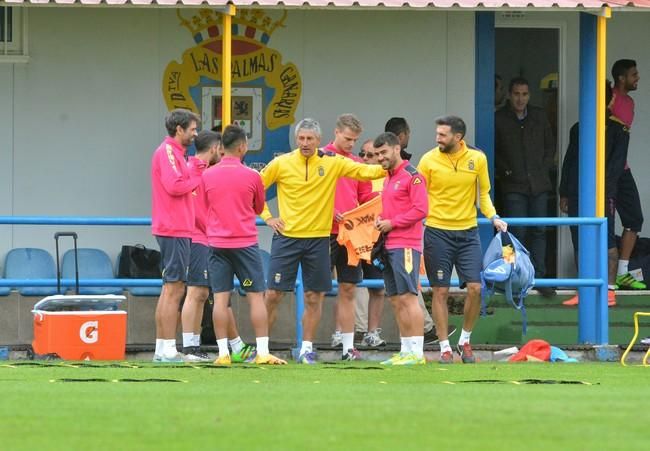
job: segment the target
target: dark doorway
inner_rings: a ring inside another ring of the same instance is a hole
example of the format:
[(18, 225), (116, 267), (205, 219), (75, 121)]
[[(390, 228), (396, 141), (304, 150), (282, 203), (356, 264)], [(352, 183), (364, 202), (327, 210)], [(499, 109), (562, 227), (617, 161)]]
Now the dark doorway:
[[(495, 39), (495, 68), (502, 81), (502, 87), (505, 98), (499, 103), (498, 92), (495, 101), (495, 108), (507, 108), (508, 87), (510, 80), (516, 77), (524, 77), (529, 82), (530, 100), (529, 104), (543, 108), (550, 123), (555, 141), (555, 163), (549, 173), (552, 189), (548, 196), (548, 216), (557, 216), (558, 154), (557, 150), (559, 67), (559, 29), (553, 28), (497, 28)], [(557, 278), (557, 228), (549, 227), (546, 232), (546, 278)], [(503, 192), (498, 176), (495, 180), (495, 201), (498, 211), (503, 211)], [(499, 158), (499, 151), (495, 148), (495, 158)]]

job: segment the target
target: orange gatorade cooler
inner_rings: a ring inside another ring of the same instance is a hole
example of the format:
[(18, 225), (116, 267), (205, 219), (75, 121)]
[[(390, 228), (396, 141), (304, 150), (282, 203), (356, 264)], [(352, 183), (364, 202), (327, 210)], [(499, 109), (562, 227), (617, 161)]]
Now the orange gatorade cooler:
[(45, 298), (36, 304), (32, 312), (34, 316), (34, 338), (32, 345), (35, 354), (55, 354), (65, 360), (123, 360), (125, 356), (127, 325), (127, 311), (118, 310), (119, 306), (126, 298), (120, 295), (54, 295)]

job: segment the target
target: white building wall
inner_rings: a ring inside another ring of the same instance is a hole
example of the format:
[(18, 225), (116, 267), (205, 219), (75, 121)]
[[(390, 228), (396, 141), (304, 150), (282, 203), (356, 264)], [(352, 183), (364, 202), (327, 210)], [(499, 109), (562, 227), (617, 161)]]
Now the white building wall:
[[(161, 91), (161, 77), (166, 66), (194, 44), (191, 35), (179, 25), (174, 9), (143, 9), (29, 8), (29, 64), (0, 64), (0, 202), (0, 215), (113, 216), (149, 216), (150, 210), (149, 156), (165, 134), (162, 119), (166, 109)], [(284, 28), (275, 31), (269, 45), (282, 53), (284, 62), (295, 62), (303, 80), (302, 98), (296, 117), (313, 116), (322, 122), (325, 142), (331, 139), (336, 115), (354, 111), (365, 124), (364, 140), (378, 134), (389, 116), (405, 116), (413, 128), (409, 150), (414, 153), (414, 162), (434, 144), (433, 118), (449, 111), (466, 119), (470, 141), (474, 134), (474, 16), (473, 12), (403, 11), (290, 11)], [(650, 69), (648, 13), (614, 13), (608, 29), (608, 68), (617, 58), (636, 58), (642, 78), (638, 90), (632, 94), (636, 102), (636, 119), (631, 139), (629, 160), (636, 176), (646, 216), (650, 210), (650, 185), (644, 177), (644, 168), (650, 164), (650, 154), (644, 149), (650, 140), (650, 90), (645, 80)], [(561, 88), (559, 142), (560, 162), (566, 148), (569, 127), (578, 119), (579, 13), (529, 13), (514, 19), (497, 12), (497, 26), (558, 26), (562, 31)], [(80, 231), (80, 245), (105, 249), (113, 258), (123, 243), (155, 245), (147, 227), (90, 227), (0, 226), (0, 260), (11, 247), (35, 246), (53, 251), (52, 233), (57, 230), (70, 229)], [(560, 269), (567, 275), (573, 268), (568, 233), (561, 233)], [(268, 245), (268, 230), (261, 228), (263, 245)], [(647, 223), (641, 235), (650, 235)]]
[[(0, 182), (0, 215), (13, 215), (13, 140), (14, 136), (13, 125), (13, 104), (14, 66), (10, 64), (6, 65), (0, 64)], [(0, 249), (9, 249), (12, 244), (12, 227), (0, 225)], [(4, 262), (2, 260), (0, 267), (3, 269)]]
[[(173, 9), (61, 8), (29, 8), (30, 61), (26, 64), (0, 64), (0, 198), (0, 214), (70, 216), (150, 216), (150, 155), (165, 134), (162, 119), (166, 110), (160, 86), (165, 66), (195, 44), (187, 30), (181, 27)], [(470, 12), (320, 11), (290, 11), (284, 28), (276, 31), (268, 45), (282, 52), (284, 62), (295, 62), (303, 80), (302, 99), (296, 117), (313, 116), (322, 122), (325, 142), (331, 138), (337, 114), (354, 111), (365, 124), (364, 138), (375, 137), (390, 116), (406, 116), (412, 127), (410, 150), (415, 160), (434, 145), (433, 118), (450, 111), (465, 117), (473, 137), (474, 111), (474, 15)], [(103, 248), (114, 258), (124, 242), (156, 246), (147, 227), (114, 227), (20, 226), (0, 227), (0, 259), (11, 247), (41, 247), (53, 251), (53, 231), (70, 229), (80, 231), (80, 246)], [(268, 241), (268, 233), (263, 233), (263, 242)]]

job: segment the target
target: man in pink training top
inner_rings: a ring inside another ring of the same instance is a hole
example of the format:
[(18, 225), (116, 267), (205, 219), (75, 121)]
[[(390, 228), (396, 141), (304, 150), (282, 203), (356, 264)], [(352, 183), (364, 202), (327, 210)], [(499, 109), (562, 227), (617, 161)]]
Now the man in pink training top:
[[(191, 238), (190, 253), (190, 261), (187, 279), (187, 290), (181, 313), (183, 347), (182, 352), (184, 361), (195, 362), (209, 361), (207, 354), (200, 351), (200, 341), (201, 323), (205, 302), (209, 296), (208, 270), (207, 266), (209, 250), (206, 231), (207, 206), (204, 200), (204, 191), (202, 182), (192, 193), (195, 210), (195, 227)], [(199, 132), (195, 140), (196, 154), (188, 159), (188, 166), (192, 167), (197, 166), (206, 168), (215, 164), (220, 160), (221, 142), (220, 133), (204, 130)]]
[[(206, 226), (207, 218), (207, 208), (204, 185), (202, 182), (193, 192), (193, 197), (195, 209), (195, 226), (190, 249), (190, 260), (185, 301), (182, 307), (182, 315), (183, 359), (188, 362), (210, 361), (207, 354), (200, 349), (202, 324), (205, 302), (210, 296), (208, 262), (209, 250)], [(219, 162), (223, 153), (221, 142), (221, 134), (213, 131), (205, 130), (199, 132), (195, 140), (196, 156), (189, 158), (188, 162), (190, 166), (201, 164), (201, 160), (210, 166)], [(255, 359), (256, 353), (255, 347), (247, 344), (240, 337), (232, 310), (229, 304), (228, 309), (228, 339), (231, 349), (232, 362), (239, 363), (250, 363)]]
[(228, 125), (224, 131), (222, 137), (224, 155), (219, 164), (205, 172), (203, 179), (208, 208), (207, 227), (208, 241), (211, 249), (208, 264), (210, 282), (214, 295), (213, 318), (219, 351), (219, 357), (214, 361), (214, 365), (231, 365), (231, 359), (228, 347), (227, 331), (229, 319), (228, 310), (230, 294), (234, 287), (233, 276), (237, 276), (249, 302), (251, 320), (256, 336), (257, 347), (256, 364), (286, 364), (286, 362), (270, 354), (268, 347), (268, 319), (263, 294), (266, 287), (261, 258), (258, 245), (258, 232), (254, 219), (264, 210), (265, 190), (259, 173), (243, 165), (242, 160), (248, 149), (246, 133), (240, 126)]
[[(342, 214), (375, 197), (378, 193), (373, 193), (371, 181), (361, 181), (346, 177), (338, 179), (336, 186), (334, 211), (334, 215), (330, 238), (330, 256), (332, 269), (336, 268), (337, 279), (339, 284), (336, 310), (336, 330), (332, 338), (332, 347), (342, 345), (342, 360), (355, 360), (361, 357), (359, 351), (354, 348), (354, 326), (355, 296), (356, 284), (362, 281), (362, 269), (360, 265), (352, 266), (348, 265), (347, 249), (337, 242), (339, 223)], [(363, 130), (362, 125), (358, 118), (351, 114), (342, 114), (337, 118), (334, 141), (329, 144), (323, 149), (350, 159), (357, 162), (362, 163), (362, 159), (352, 153), (354, 147)]]
[(198, 116), (189, 110), (175, 108), (165, 116), (165, 124), (168, 135), (153, 154), (151, 171), (152, 187), (152, 232), (160, 246), (163, 285), (156, 309), (156, 342), (154, 362), (183, 362), (182, 357), (177, 351), (175, 341), (180, 301), (184, 295), (190, 256), (190, 245), (195, 223), (195, 213), (192, 192), (201, 182), (201, 175), (206, 163), (200, 163), (190, 168), (185, 161), (186, 148), (193, 142), (197, 132)]
[(378, 155), (378, 161), (388, 173), (384, 183), (382, 198), (382, 216), (376, 220), (376, 228), (385, 234), (384, 279), (387, 294), (390, 298), (398, 324), (402, 346), (400, 353), (381, 363), (388, 365), (413, 365), (426, 363), (423, 353), (424, 337), (423, 338), (424, 322), (423, 312), (418, 303), (419, 268), (424, 227), (423, 221), (428, 211), (427, 189), (423, 178), (409, 162), (402, 159), (399, 138), (391, 132), (384, 132), (376, 138), (373, 145)]
[[(637, 280), (629, 273), (629, 261), (637, 239), (638, 234), (642, 229), (644, 219), (639, 192), (630, 167), (626, 161), (625, 168), (618, 180), (615, 191), (615, 207), (619, 215), (624, 230), (621, 237), (616, 282), (616, 289), (625, 290), (646, 290), (646, 285), (642, 282)], [(611, 112), (610, 120), (623, 125), (623, 133), (618, 134), (620, 147), (624, 149), (627, 158), (630, 135), (635, 113), (634, 101), (628, 93), (637, 90), (640, 77), (636, 62), (630, 59), (620, 59), (613, 64), (611, 72), (614, 81), (613, 94), (613, 103), (610, 108)]]

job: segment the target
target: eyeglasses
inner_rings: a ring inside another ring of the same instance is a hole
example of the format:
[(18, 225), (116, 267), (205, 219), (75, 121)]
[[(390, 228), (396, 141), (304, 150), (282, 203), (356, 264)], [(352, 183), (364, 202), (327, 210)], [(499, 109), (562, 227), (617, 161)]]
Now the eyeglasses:
[(372, 158), (376, 156), (377, 156), (377, 154), (369, 152), (360, 151), (358, 155), (362, 158), (369, 157), (367, 158)]

